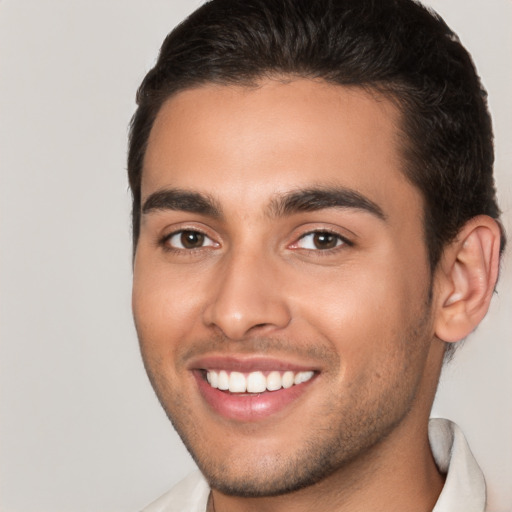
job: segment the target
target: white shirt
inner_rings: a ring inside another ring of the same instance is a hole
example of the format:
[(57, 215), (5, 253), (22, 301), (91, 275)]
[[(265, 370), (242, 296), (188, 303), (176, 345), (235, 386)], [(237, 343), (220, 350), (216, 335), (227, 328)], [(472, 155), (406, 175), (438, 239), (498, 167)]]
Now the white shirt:
[[(429, 438), (433, 455), (437, 465), (441, 472), (447, 474), (444, 487), (432, 512), (484, 512), (486, 501), (486, 490), (484, 477), (476, 461), (471, 452), (463, 433), (457, 425), (446, 419), (436, 418), (429, 421)], [(180, 482), (167, 493), (144, 509), (143, 512), (205, 512), (210, 491), (208, 484), (200, 472), (196, 471)]]

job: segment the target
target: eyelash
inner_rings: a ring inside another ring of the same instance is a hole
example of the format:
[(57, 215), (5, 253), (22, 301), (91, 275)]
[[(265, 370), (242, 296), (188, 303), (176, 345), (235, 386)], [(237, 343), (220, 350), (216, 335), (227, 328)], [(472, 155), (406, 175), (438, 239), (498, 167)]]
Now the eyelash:
[(296, 247), (297, 249), (301, 249), (309, 252), (318, 256), (326, 256), (331, 254), (340, 250), (345, 246), (347, 247), (351, 247), (355, 244), (352, 241), (341, 235), (337, 232), (333, 230), (323, 228), (321, 229), (315, 229), (303, 234), (298, 239), (293, 245), (296, 246), (303, 240), (307, 237), (313, 235), (329, 235), (334, 237), (337, 239), (335, 247), (323, 249), (318, 248), (314, 249)]
[[(219, 244), (211, 239), (212, 238), (202, 231), (194, 228), (195, 229), (181, 229), (173, 232), (162, 237), (162, 238), (159, 242), (159, 244), (165, 251), (183, 254), (184, 253), (190, 253), (204, 249), (209, 247), (218, 246)], [(199, 247), (192, 248), (180, 247), (174, 247), (170, 244), (170, 240), (174, 237), (179, 235), (184, 236), (182, 235), (187, 233), (199, 235), (205, 239), (211, 240), (212, 244), (206, 245)]]

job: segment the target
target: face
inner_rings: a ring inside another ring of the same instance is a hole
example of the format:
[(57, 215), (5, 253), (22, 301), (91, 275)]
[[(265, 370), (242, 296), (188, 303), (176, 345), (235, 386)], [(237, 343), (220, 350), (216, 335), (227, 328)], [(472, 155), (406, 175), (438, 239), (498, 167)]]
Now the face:
[(151, 133), (143, 168), (141, 232), (134, 264), (133, 310), (145, 365), (161, 404), (212, 486), (228, 494), (248, 496), (275, 495), (303, 487), (339, 472), (384, 446), (398, 432), (413, 431), (420, 417), (426, 423), (429, 408), (423, 399), (431, 371), (428, 360), (433, 331), (429, 303), (431, 281), (423, 235), (421, 194), (402, 176), (397, 134), (399, 116), (391, 102), (362, 91), (302, 79), (286, 83), (268, 80), (253, 88), (208, 85), (174, 95), (160, 110)]

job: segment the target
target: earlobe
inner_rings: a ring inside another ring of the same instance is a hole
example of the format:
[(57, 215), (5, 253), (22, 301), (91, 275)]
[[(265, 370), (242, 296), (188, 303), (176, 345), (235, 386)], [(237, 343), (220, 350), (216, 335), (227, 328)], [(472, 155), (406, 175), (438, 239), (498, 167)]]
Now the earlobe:
[(472, 219), (463, 227), (455, 241), (445, 248), (436, 277), (438, 312), (436, 320), (436, 336), (445, 342), (454, 342), (463, 339), (473, 331), (484, 317), (487, 312), (498, 276), (500, 240), (501, 234), (499, 226), (495, 220), (487, 216), (482, 215)]

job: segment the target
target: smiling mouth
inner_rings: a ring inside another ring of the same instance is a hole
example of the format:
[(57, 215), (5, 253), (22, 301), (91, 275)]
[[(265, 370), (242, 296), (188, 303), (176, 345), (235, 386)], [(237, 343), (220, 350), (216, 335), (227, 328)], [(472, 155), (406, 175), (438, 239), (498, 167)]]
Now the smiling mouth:
[(321, 373), (321, 368), (313, 368), (308, 364), (296, 364), (275, 358), (219, 356), (212, 355), (191, 361), (189, 367), (196, 382), (197, 388), (209, 411), (226, 420), (241, 423), (252, 423), (280, 417), (287, 411), (292, 412), (297, 404), (304, 403), (305, 397), (310, 395), (309, 391)]
[(204, 370), (204, 375), (208, 383), (212, 388), (236, 394), (256, 394), (268, 391), (276, 391), (293, 387), (306, 382), (312, 379), (315, 373), (313, 370), (305, 371), (260, 371), (255, 371), (248, 373), (244, 373), (236, 371), (216, 370)]

